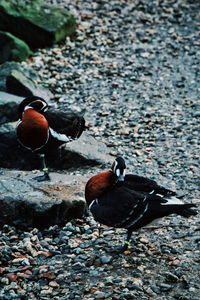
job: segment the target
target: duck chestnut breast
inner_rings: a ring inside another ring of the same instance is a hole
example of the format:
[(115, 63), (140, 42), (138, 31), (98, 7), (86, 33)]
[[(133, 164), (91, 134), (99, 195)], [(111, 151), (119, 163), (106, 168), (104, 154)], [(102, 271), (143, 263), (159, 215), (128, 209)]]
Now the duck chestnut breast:
[(65, 143), (70, 142), (80, 137), (82, 133), (85, 129), (85, 121), (82, 115), (75, 113), (70, 110), (65, 111), (61, 111), (56, 109), (49, 108), (47, 103), (44, 99), (35, 96), (31, 96), (24, 99), (19, 105), (18, 109), (19, 121), (16, 130), (17, 137), (21, 145), (34, 152), (38, 154), (40, 159), (42, 168), (44, 175), (42, 176), (38, 176), (34, 178), (38, 181), (50, 180), (49, 173), (45, 160), (45, 155)]
[(87, 183), (85, 189), (85, 197), (88, 207), (92, 202), (92, 201), (99, 197), (99, 196), (103, 194), (103, 192), (108, 190), (108, 188), (113, 186), (115, 182), (115, 177), (116, 177), (112, 171), (107, 171), (109, 172), (104, 172), (96, 175), (91, 178), (90, 179)]
[(109, 226), (117, 228), (123, 228), (127, 229), (127, 239), (122, 247), (117, 247), (117, 252), (122, 252), (127, 249), (131, 236), (133, 231), (145, 226), (156, 219), (175, 214), (185, 217), (195, 216), (198, 212), (193, 208), (197, 206), (192, 203), (185, 204), (185, 203), (176, 197), (176, 193), (159, 185), (151, 179), (131, 174), (125, 175), (126, 164), (122, 157), (117, 157), (112, 166), (111, 171), (101, 173), (92, 177), (86, 185), (85, 195), (88, 206), (95, 220), (100, 223)]
[(22, 119), (19, 123), (17, 127), (17, 135), (18, 139), (23, 146), (34, 151), (38, 150), (44, 146), (47, 142), (49, 137), (49, 127), (48, 123), (46, 119), (43, 115), (36, 111), (32, 108), (27, 108), (24, 113), (22, 117)]

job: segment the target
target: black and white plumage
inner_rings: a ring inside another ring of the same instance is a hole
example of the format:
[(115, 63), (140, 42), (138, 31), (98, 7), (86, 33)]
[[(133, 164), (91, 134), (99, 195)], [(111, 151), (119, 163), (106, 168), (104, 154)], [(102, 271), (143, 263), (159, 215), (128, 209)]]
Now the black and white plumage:
[(176, 193), (159, 185), (153, 180), (135, 175), (125, 175), (125, 169), (126, 167), (123, 158), (118, 157), (115, 161), (112, 167), (112, 171), (105, 172), (94, 176), (90, 179), (86, 185), (85, 195), (88, 206), (95, 220), (100, 223), (111, 227), (127, 229), (127, 239), (123, 247), (118, 251), (122, 252), (127, 249), (132, 232), (150, 223), (156, 219), (164, 217), (173, 214), (189, 217), (198, 213), (191, 207), (195, 207), (195, 204), (186, 204), (176, 197)]
[(20, 143), (26, 148), (34, 152), (39, 154), (42, 161), (42, 167), (45, 175), (36, 177), (37, 180), (41, 181), (50, 179), (49, 176), (48, 168), (46, 168), (45, 159), (44, 157), (46, 153), (53, 150), (57, 148), (61, 145), (79, 138), (85, 128), (85, 122), (84, 118), (76, 113), (72, 112), (71, 110), (63, 111), (56, 109), (49, 108), (45, 100), (39, 97), (33, 96), (24, 99), (20, 104), (18, 110), (19, 117), (19, 121), (16, 129), (17, 137)]

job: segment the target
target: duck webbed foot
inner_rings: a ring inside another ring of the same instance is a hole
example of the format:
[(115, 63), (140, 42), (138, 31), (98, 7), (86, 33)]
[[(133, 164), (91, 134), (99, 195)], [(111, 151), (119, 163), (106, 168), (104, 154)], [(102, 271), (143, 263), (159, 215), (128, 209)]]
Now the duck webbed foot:
[(129, 229), (127, 233), (127, 237), (123, 245), (115, 246), (117, 247), (112, 248), (110, 252), (114, 254), (114, 253), (118, 254), (122, 253), (127, 250), (129, 245), (130, 245), (130, 241), (132, 233), (132, 230)]
[(127, 250), (130, 243), (131, 242), (125, 241), (126, 242), (122, 245), (119, 245), (112, 248), (109, 252), (113, 254), (120, 254)]
[(50, 181), (51, 180), (48, 172), (48, 170), (46, 167), (45, 171), (43, 168), (44, 174), (43, 175), (37, 176), (32, 179), (39, 181), (38, 182), (46, 181)]
[(33, 179), (38, 181), (39, 182), (45, 181), (49, 181), (51, 180), (49, 174), (48, 168), (46, 166), (45, 160), (45, 156), (44, 154), (40, 154), (38, 155), (41, 162), (42, 168), (42, 172), (43, 170), (44, 174), (39, 176), (34, 177)]

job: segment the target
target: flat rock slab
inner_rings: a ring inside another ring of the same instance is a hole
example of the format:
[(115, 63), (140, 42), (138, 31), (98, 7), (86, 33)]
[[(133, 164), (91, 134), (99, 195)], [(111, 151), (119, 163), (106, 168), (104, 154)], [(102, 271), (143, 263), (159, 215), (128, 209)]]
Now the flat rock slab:
[(25, 228), (29, 227), (44, 228), (57, 224), (60, 225), (74, 218), (79, 218), (83, 215), (85, 210), (84, 189), (87, 179), (82, 176), (76, 176), (54, 173), (51, 174), (51, 181), (40, 183), (32, 179), (34, 176), (33, 172), (12, 171), (2, 170), (0, 173), (0, 225), (7, 224), (13, 225), (19, 228)]
[[(75, 165), (78, 164), (79, 166), (88, 165), (94, 166), (97, 165), (107, 166), (108, 164), (110, 167), (113, 162), (113, 157), (112, 157), (108, 154), (109, 150), (105, 144), (99, 141), (98, 141), (86, 132), (83, 132), (83, 133), (80, 138), (70, 143), (65, 144), (65, 145), (61, 150), (60, 167), (62, 166), (67, 168), (71, 165), (70, 159), (73, 159)], [(74, 157), (70, 157), (70, 153), (74, 153)], [(68, 153), (69, 157), (67, 158)], [(63, 150), (63, 154), (62, 156), (62, 152)]]
[(34, 70), (27, 65), (24, 65), (18, 62), (10, 61), (8, 61), (0, 65), (0, 91), (8, 92), (7, 90), (6, 83), (7, 77), (10, 76), (13, 71), (14, 70), (18, 71), (24, 75), (27, 78), (37, 82), (40, 78), (39, 73)]
[(16, 95), (25, 97), (32, 96), (37, 96), (42, 98), (48, 102), (50, 100), (49, 99), (53, 98), (53, 94), (47, 89), (37, 84), (31, 79), (26, 77), (23, 73), (15, 69), (11, 71), (9, 76), (7, 76), (6, 81), (6, 91), (9, 93)]
[(41, 0), (37, 0), (27, 3), (22, 0), (17, 1), (13, 0), (7, 1), (2, 0), (0, 4), (0, 30), (7, 31), (18, 37), (23, 40), (32, 48), (39, 48), (51, 46), (54, 43), (58, 42), (62, 40), (67, 36), (72, 34), (75, 30), (75, 19), (66, 9), (46, 4)]
[[(8, 79), (9, 83), (9, 87), (10, 93), (0, 91), (0, 124), (2, 124), (18, 120), (18, 107), (21, 102), (25, 97), (29, 96), (33, 96), (44, 97), (42, 98), (48, 101), (52, 96), (51, 92), (35, 84), (26, 78), (26, 79), (22, 78), (25, 76), (22, 76), (20, 80), (9, 75)], [(13, 94), (17, 94), (18, 95), (13, 95)], [(16, 73), (18, 73), (17, 70)], [(13, 85), (10, 84), (13, 83)]]
[(18, 120), (18, 107), (20, 103), (24, 98), (25, 97), (21, 97), (17, 96), (4, 92), (0, 92), (0, 124), (6, 123), (7, 122), (14, 121)]
[[(106, 145), (96, 140), (90, 135), (85, 131), (78, 140), (65, 144), (58, 149), (54, 149), (46, 155), (47, 166), (54, 169), (59, 170), (67, 170), (71, 168), (80, 168), (84, 166), (93, 166), (100, 165), (105, 166), (109, 165), (110, 166), (113, 159), (108, 153), (108, 149)], [(37, 155), (28, 150), (21, 146), (17, 140), (14, 128), (9, 132), (10, 128), (14, 127), (13, 123), (9, 124), (5, 124), (0, 127), (0, 167), (5, 168), (18, 169), (23, 170), (27, 170), (40, 169), (40, 163)]]

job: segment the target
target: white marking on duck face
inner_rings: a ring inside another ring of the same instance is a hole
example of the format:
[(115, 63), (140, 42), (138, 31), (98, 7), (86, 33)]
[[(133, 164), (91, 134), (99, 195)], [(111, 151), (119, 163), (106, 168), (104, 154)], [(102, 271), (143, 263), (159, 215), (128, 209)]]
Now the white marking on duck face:
[(118, 169), (116, 169), (115, 173), (117, 176), (118, 178), (120, 175), (120, 170)]
[(24, 109), (24, 112), (29, 109), (32, 109), (33, 111), (33, 107), (32, 107), (28, 105), (28, 107), (27, 105)]
[(49, 128), (49, 130), (52, 136), (56, 139), (63, 142), (70, 142), (74, 140), (72, 138), (67, 136), (64, 134), (62, 134), (58, 133), (51, 128)]
[[(40, 110), (46, 111), (48, 108), (48, 106), (46, 102), (41, 100), (42, 99), (37, 99), (35, 100), (30, 103), (29, 102), (29, 107), (32, 103), (36, 102), (40, 102), (42, 105), (42, 107), (37, 111), (42, 111)], [(31, 108), (33, 108), (32, 106)]]
[(175, 197), (171, 196), (172, 197), (164, 197), (165, 201), (166, 200), (168, 201), (165, 203), (161, 203), (161, 205), (181, 205), (185, 203), (179, 199)]
[(117, 169), (118, 162), (115, 160), (113, 164), (112, 170), (114, 174), (116, 171), (116, 167)]

